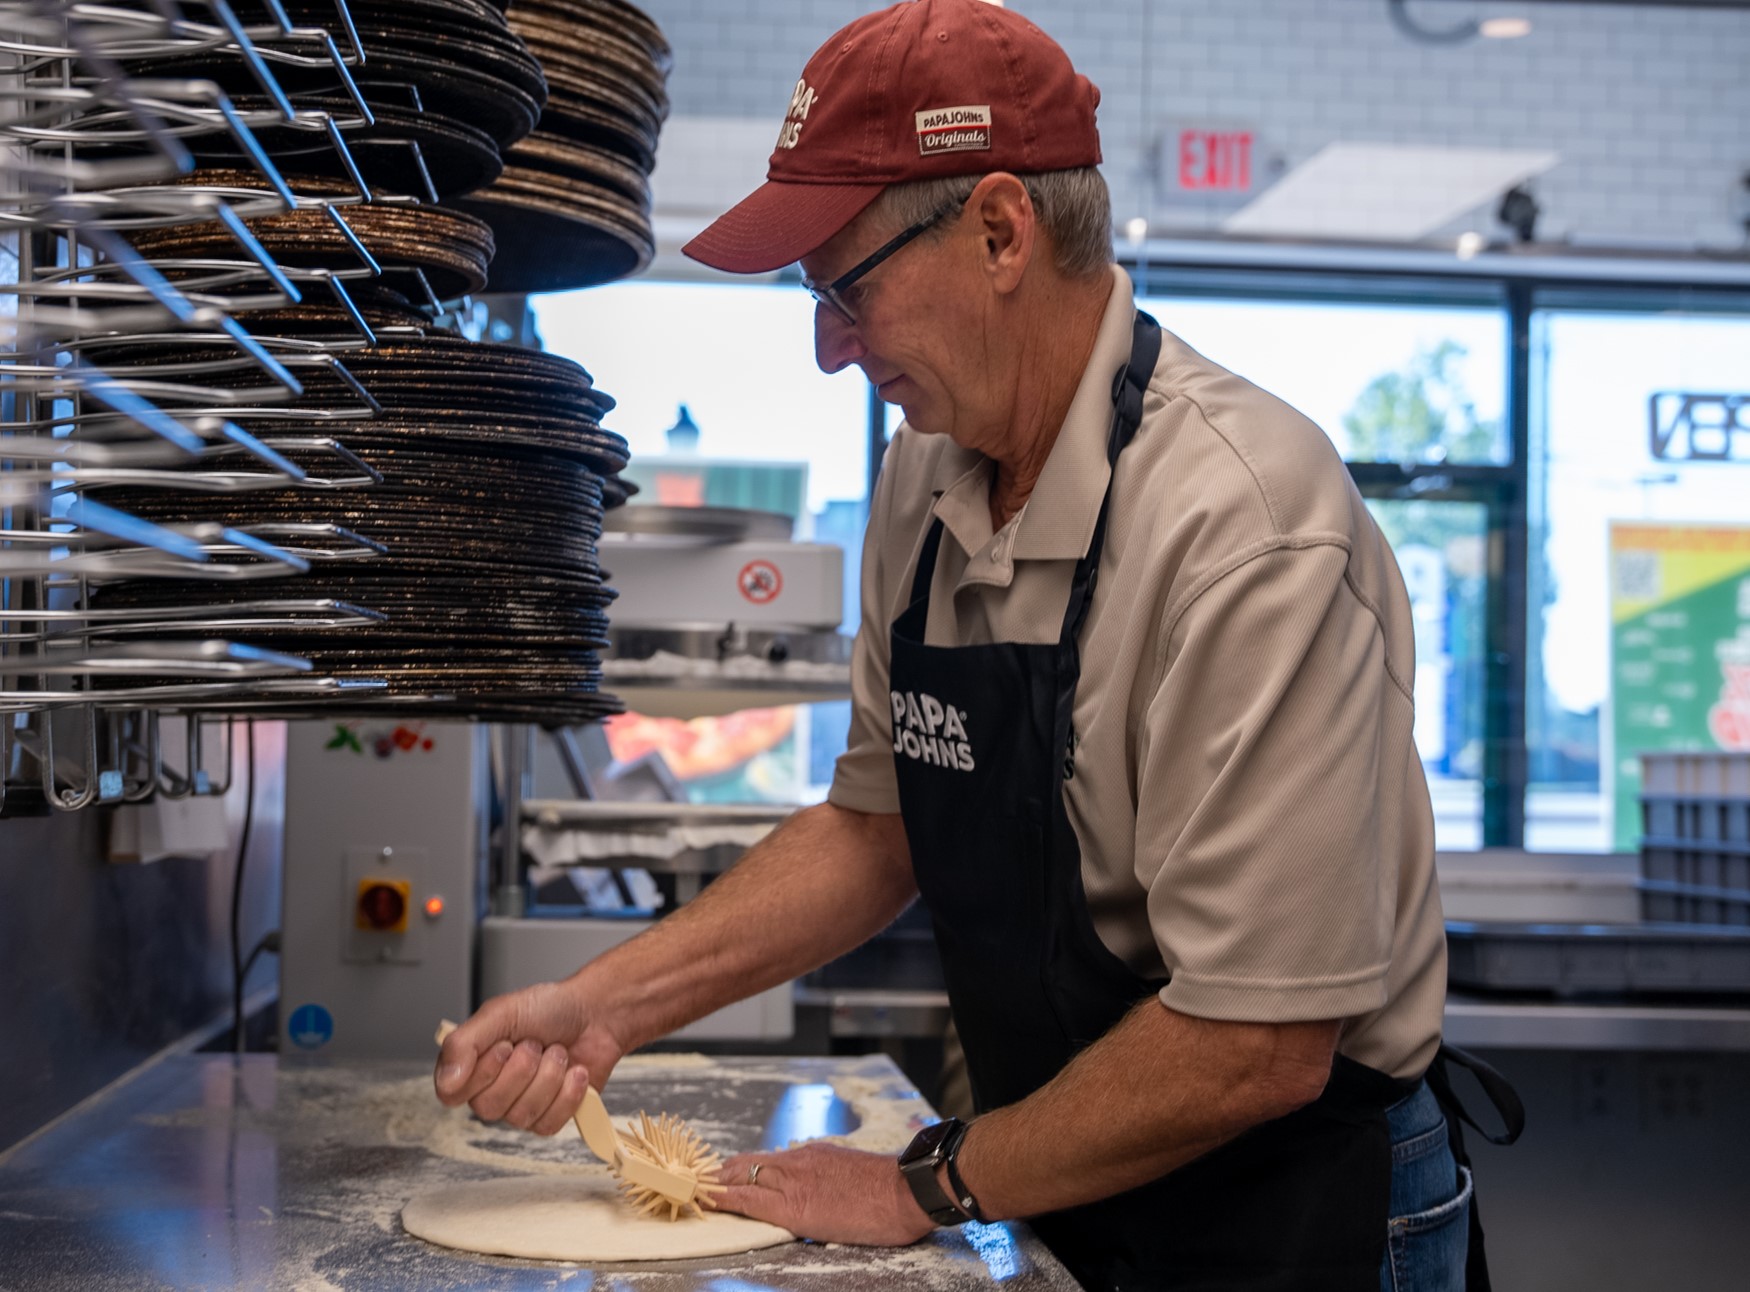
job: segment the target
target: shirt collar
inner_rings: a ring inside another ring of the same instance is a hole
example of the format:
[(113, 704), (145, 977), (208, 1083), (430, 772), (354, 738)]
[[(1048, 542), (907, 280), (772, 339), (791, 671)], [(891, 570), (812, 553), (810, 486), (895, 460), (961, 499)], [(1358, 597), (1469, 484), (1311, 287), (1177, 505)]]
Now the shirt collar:
[[(1113, 413), (1112, 384), (1115, 373), (1129, 361), (1135, 305), (1130, 279), (1124, 269), (1113, 265), (1114, 284), (1088, 362), (1057, 439), (1028, 500), (1016, 518), (1013, 546), (1003, 554), (1010, 559), (1080, 559), (1088, 550), (1111, 472), (1105, 456)], [(990, 459), (950, 441), (945, 445), (932, 476), (931, 489), (937, 496), (934, 513), (968, 554), (978, 553), (993, 537), (989, 514)]]

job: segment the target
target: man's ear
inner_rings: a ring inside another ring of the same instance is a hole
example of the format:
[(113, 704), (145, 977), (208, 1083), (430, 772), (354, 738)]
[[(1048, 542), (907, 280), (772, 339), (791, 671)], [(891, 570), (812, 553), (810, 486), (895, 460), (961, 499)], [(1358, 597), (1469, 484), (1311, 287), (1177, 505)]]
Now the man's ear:
[(1023, 182), (1010, 172), (997, 172), (983, 178), (967, 203), (980, 238), (980, 264), (996, 291), (1006, 295), (1017, 288), (1038, 247), (1038, 223), (1035, 210)]

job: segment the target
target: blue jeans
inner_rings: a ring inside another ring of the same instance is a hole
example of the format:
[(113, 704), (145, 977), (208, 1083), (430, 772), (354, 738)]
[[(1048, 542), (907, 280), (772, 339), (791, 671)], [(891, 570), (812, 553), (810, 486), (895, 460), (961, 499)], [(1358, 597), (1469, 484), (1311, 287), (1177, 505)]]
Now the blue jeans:
[(1449, 1148), (1446, 1120), (1425, 1081), (1415, 1092), (1387, 1110), (1392, 1146), (1392, 1169), (1387, 1248), (1380, 1276), (1381, 1292), (1463, 1292), (1470, 1212), (1473, 1185), (1469, 1171), (1458, 1167)]

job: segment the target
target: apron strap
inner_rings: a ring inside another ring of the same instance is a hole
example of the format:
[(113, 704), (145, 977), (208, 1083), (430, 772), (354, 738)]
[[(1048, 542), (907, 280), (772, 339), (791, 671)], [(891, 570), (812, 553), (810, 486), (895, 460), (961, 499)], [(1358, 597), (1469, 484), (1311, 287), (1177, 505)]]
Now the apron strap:
[[(1128, 363), (1115, 374), (1112, 391), (1114, 414), (1107, 447), (1108, 469), (1114, 473), (1119, 456), (1132, 440), (1142, 419), (1145, 392), (1158, 360), (1162, 342), (1160, 324), (1147, 312), (1137, 309), (1133, 322), (1133, 344)], [(1098, 579), (1098, 570), (1104, 544), (1112, 490), (1109, 485), (1102, 503), (1088, 551), (1077, 564), (1060, 639), (1062, 645), (1073, 647), (1085, 622)]]
[[(1442, 1042), (1426, 1077), (1444, 1111), (1449, 1109), (1492, 1144), (1506, 1146), (1515, 1143), (1522, 1133), (1525, 1125), (1525, 1108), (1515, 1089), (1497, 1069), (1478, 1057), (1455, 1046)], [(1487, 1131), (1472, 1117), (1454, 1092), (1447, 1067), (1447, 1063), (1456, 1064), (1473, 1074), (1502, 1120), (1505, 1129), (1497, 1135)]]
[[(1525, 1108), (1516, 1091), (1500, 1072), (1475, 1055), (1442, 1042), (1425, 1078), (1447, 1120), (1450, 1148), (1459, 1166), (1470, 1169), (1472, 1164), (1465, 1146), (1461, 1123), (1468, 1124), (1493, 1145), (1509, 1146), (1519, 1138), (1525, 1126)], [(1503, 1121), (1504, 1129), (1498, 1136), (1484, 1129), (1468, 1112), (1453, 1087), (1447, 1064), (1454, 1063), (1473, 1074)], [(1465, 1275), (1465, 1292), (1492, 1292), (1487, 1265), (1484, 1234), (1473, 1173), (1473, 1189), (1469, 1217), (1469, 1246)]]
[(915, 569), (909, 605), (915, 605), (921, 602), (927, 607), (944, 527), (943, 521), (937, 516), (928, 532)]

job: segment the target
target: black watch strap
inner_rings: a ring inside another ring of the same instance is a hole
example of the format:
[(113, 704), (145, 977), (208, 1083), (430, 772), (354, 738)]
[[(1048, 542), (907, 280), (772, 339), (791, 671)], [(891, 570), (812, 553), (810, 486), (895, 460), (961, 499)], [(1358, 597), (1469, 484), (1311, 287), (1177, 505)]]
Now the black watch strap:
[(985, 1217), (976, 1200), (962, 1179), (957, 1164), (958, 1151), (964, 1141), (966, 1128), (963, 1127), (960, 1134), (954, 1137), (951, 1144), (946, 1149), (943, 1160), (950, 1186), (954, 1192), (954, 1200), (959, 1209), (973, 1220), (986, 1224)]
[(964, 1209), (942, 1188), (937, 1175), (937, 1167), (948, 1164), (950, 1181), (962, 1196), (970, 1197), (960, 1185), (952, 1165), (953, 1157), (967, 1129), (967, 1125), (954, 1117), (921, 1130), (899, 1158), (899, 1168), (914, 1198), (934, 1223), (944, 1226), (958, 1225), (973, 1217), (973, 1208)]

